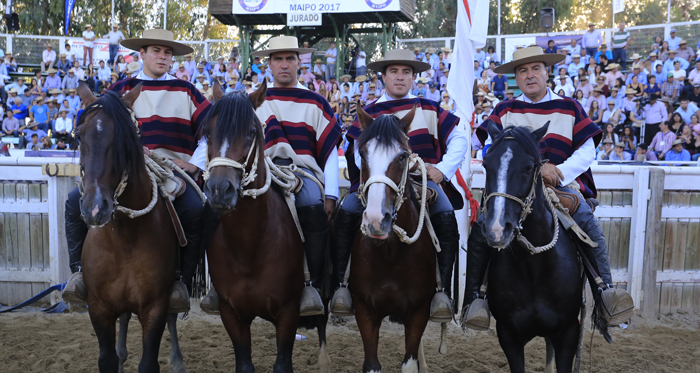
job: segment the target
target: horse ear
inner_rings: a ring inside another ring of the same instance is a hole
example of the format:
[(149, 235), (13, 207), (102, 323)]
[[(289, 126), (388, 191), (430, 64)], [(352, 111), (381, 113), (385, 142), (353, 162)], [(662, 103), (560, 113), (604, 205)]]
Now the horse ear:
[(551, 121), (547, 121), (544, 126), (532, 132), (537, 142), (539, 143), (546, 134), (547, 133), (550, 122)]
[(267, 92), (267, 85), (264, 83), (260, 83), (260, 87), (254, 92), (249, 96), (251, 101), (252, 101), (254, 108), (255, 109), (256, 109), (262, 105), (265, 100)]
[(139, 83), (136, 87), (130, 90), (129, 92), (122, 96), (122, 101), (129, 109), (133, 109), (133, 105), (136, 100), (139, 96), (140, 95), (143, 84), (144, 83)]
[(217, 80), (214, 80), (213, 95), (214, 101), (217, 102), (218, 102), (220, 98), (224, 95), (224, 93), (220, 85)]
[(487, 119), (488, 124), (487, 125), (487, 131), (493, 142), (493, 140), (495, 140), (500, 133), (501, 131), (496, 124), (496, 123), (489, 119)]
[(86, 83), (82, 82), (80, 82), (77, 91), (78, 95), (83, 103), (85, 103), (86, 107), (90, 105), (96, 101), (97, 99), (94, 95), (92, 91)]
[(402, 118), (400, 119), (400, 123), (401, 127), (404, 132), (404, 133), (408, 134), (408, 131), (413, 120), (417, 109), (417, 105), (414, 104), (413, 108)]
[(357, 118), (361, 128), (363, 131), (371, 125), (371, 124), (374, 120), (362, 107), (359, 103), (358, 103), (356, 107), (357, 109)]

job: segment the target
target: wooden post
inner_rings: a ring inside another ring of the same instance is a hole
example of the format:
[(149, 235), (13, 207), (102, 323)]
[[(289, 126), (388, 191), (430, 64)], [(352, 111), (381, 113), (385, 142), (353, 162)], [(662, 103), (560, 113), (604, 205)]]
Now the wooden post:
[(658, 300), (656, 292), (657, 266), (657, 257), (658, 249), (656, 246), (661, 227), (661, 219), (665, 174), (664, 169), (654, 168), (649, 169), (649, 183), (650, 195), (646, 217), (646, 230), (644, 250), (643, 275), (642, 282), (642, 300), (641, 311), (645, 318), (658, 317)]
[(641, 167), (634, 170), (633, 212), (631, 219), (631, 227), (629, 243), (628, 274), (628, 280), (627, 289), (634, 300), (636, 309), (641, 309), (643, 270), (643, 266), (645, 254), (645, 234), (647, 223), (648, 200), (650, 196), (649, 183), (649, 167)]

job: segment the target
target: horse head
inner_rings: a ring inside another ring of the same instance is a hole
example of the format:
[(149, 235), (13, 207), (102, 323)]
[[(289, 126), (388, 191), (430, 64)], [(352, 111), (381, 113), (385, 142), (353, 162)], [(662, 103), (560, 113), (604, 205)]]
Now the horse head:
[(211, 206), (217, 209), (226, 210), (235, 208), (241, 190), (244, 174), (249, 174), (252, 170), (253, 164), (264, 163), (263, 147), (264, 143), (264, 135), (262, 127), (255, 111), (266, 100), (267, 86), (263, 84), (250, 96), (240, 90), (225, 95), (217, 82), (213, 89), (215, 102), (206, 119), (203, 134), (207, 140), (207, 169), (208, 176), (204, 191)]
[(80, 82), (78, 93), (85, 106), (85, 110), (80, 117), (76, 127), (76, 136), (80, 141), (79, 151), (80, 157), (82, 193), (80, 201), (81, 214), (88, 225), (98, 227), (108, 223), (115, 209), (115, 202), (120, 186), (126, 179), (137, 180), (139, 176), (139, 171), (144, 168), (144, 158), (137, 127), (131, 110), (141, 91), (141, 84), (121, 97), (112, 91), (108, 91), (98, 100), (86, 84)]
[(416, 106), (401, 119), (393, 115), (382, 115), (375, 120), (358, 105), (357, 110), (358, 120), (362, 129), (362, 133), (359, 138), (357, 147), (362, 158), (361, 171), (361, 188), (359, 192), (365, 201), (365, 210), (362, 217), (363, 232), (371, 238), (384, 240), (388, 238), (399, 208), (408, 191), (406, 185), (411, 153), (407, 134), (416, 111)]
[(526, 127), (508, 127), (500, 131), (494, 122), (489, 122), (488, 127), (488, 132), (493, 142), (483, 159), (483, 165), (486, 175), (486, 180), (484, 192), (486, 197), (483, 203), (484, 216), (483, 233), (487, 240), (489, 245), (501, 249), (507, 247), (514, 238), (515, 229), (520, 229), (521, 224), (525, 217), (534, 197), (535, 189), (540, 177), (540, 168), (542, 164), (539, 143), (547, 132), (549, 123), (534, 131)]

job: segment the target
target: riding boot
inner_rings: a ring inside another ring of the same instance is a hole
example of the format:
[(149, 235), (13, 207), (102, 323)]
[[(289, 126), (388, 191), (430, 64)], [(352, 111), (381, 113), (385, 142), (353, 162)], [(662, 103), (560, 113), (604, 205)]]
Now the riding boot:
[(301, 227), (305, 238), (304, 245), (305, 257), (310, 277), (303, 290), (300, 302), (300, 316), (307, 316), (320, 315), (324, 314), (324, 307), (323, 302), (318, 290), (322, 283), (325, 261), (328, 228), (327, 227), (327, 215), (323, 204), (308, 206), (298, 207), (297, 211)]
[(459, 234), (458, 227), (454, 211), (447, 211), (449, 212), (437, 213), (431, 217), (431, 222), (437, 236), (440, 245), (441, 251), (437, 253), (437, 259), (442, 290), (437, 292), (431, 303), (430, 314), (430, 321), (441, 323), (451, 321), (454, 315), (453, 304), (451, 297), (452, 272), (459, 245)]
[[(598, 273), (599, 278), (591, 279), (589, 276), (589, 281), (592, 289), (598, 289), (599, 295), (596, 295), (597, 308), (600, 312), (599, 316), (602, 316), (610, 326), (616, 326), (629, 320), (632, 316), (634, 312), (634, 303), (630, 294), (623, 289), (614, 289), (613, 284), (606, 247), (606, 241), (601, 227), (597, 219), (588, 205), (582, 203), (577, 211), (572, 217), (579, 226), (589, 237), (594, 242), (598, 244), (596, 248), (584, 243), (580, 243), (583, 250), (586, 256)], [(602, 290), (601, 284), (605, 284), (607, 288)]]
[(201, 226), (201, 217), (188, 222), (198, 229), (191, 228), (189, 233), (185, 229), (185, 236), (187, 243), (185, 246), (180, 248), (180, 279), (176, 280), (173, 285), (170, 296), (169, 313), (176, 313), (189, 312), (190, 308), (190, 294), (193, 290), (193, 284), (199, 257), (200, 242), (202, 237)]
[(361, 222), (362, 213), (356, 213), (340, 209), (335, 219), (335, 231), (334, 244), (332, 248), (333, 276), (333, 285), (338, 284), (338, 288), (335, 291), (331, 300), (330, 311), (337, 316), (350, 316), (354, 315), (351, 295), (344, 280), (346, 275), (346, 271), (353, 247), (354, 238)]
[[(204, 209), (203, 217), (201, 250), (208, 250), (214, 235), (218, 227), (220, 219), (220, 213), (212, 208), (207, 204)], [(219, 315), (219, 301), (218, 294), (213, 285), (207, 294), (200, 303), (200, 308), (206, 313), (208, 314)]]
[(84, 285), (81, 264), (81, 260), (83, 244), (87, 234), (88, 228), (82, 218), (80, 213), (79, 202), (75, 203), (70, 197), (65, 204), (65, 228), (69, 257), (69, 261), (72, 274), (67, 283), (62, 294), (63, 300), (74, 305), (85, 305), (87, 300), (87, 291)]
[(483, 283), (484, 277), (488, 266), (492, 251), (483, 234), (482, 229), (484, 218), (482, 213), (473, 225), (468, 238), (467, 251), (467, 261), (466, 284), (464, 296), (464, 305), (461, 319), (462, 327), (478, 330), (486, 330), (489, 328), (491, 315), (487, 302), (480, 295), (480, 288)]

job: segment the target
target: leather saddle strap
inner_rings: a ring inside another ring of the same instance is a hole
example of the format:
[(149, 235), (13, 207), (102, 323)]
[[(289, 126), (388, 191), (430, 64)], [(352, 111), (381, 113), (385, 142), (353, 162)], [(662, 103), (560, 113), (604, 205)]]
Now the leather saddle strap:
[(571, 239), (572, 243), (576, 248), (586, 269), (589, 273), (594, 279), (597, 285), (604, 290), (608, 288), (599, 275), (586, 255), (574, 234), (567, 232)]
[(486, 268), (482, 284), (479, 290), (479, 297), (483, 299), (486, 295), (488, 286), (488, 277), (491, 259), (491, 257), (489, 257), (489, 261)]
[(185, 236), (184, 230), (182, 226), (179, 218), (173, 205), (171, 200), (167, 196), (163, 196), (163, 199), (167, 208), (177, 235), (180, 247), (183, 247), (187, 245), (187, 240)]

